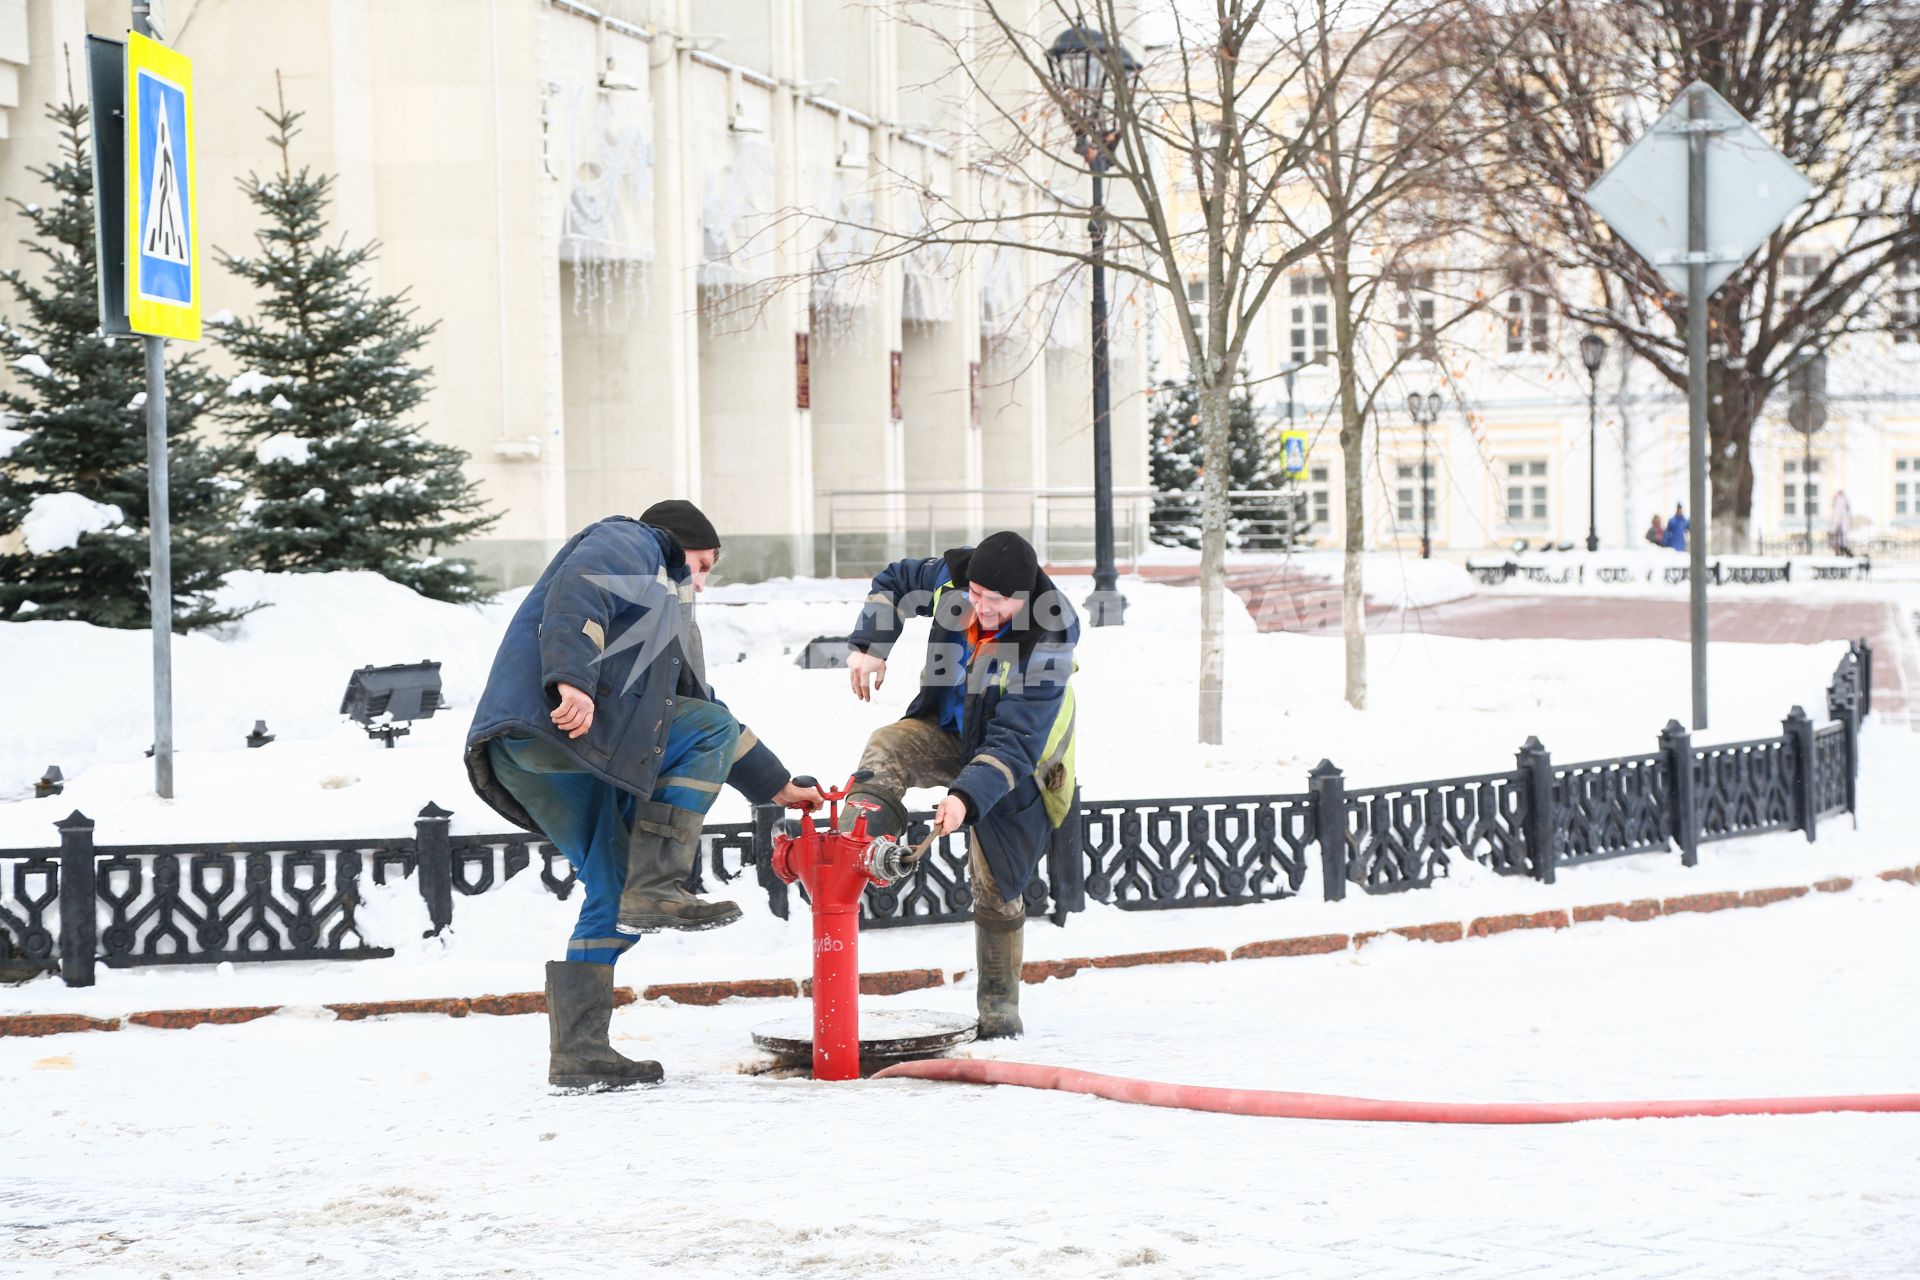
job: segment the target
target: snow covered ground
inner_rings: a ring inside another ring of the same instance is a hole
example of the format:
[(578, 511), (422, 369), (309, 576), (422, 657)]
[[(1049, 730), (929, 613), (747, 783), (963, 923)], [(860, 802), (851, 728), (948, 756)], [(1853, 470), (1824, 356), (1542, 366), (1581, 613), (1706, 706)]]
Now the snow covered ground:
[[(755, 1074), (749, 1029), (798, 1009), (798, 1002), (738, 1001), (711, 1008), (641, 1005), (615, 1014), (618, 1047), (666, 1063), (669, 1083), (654, 1091), (563, 1099), (545, 1093), (543, 1018), (400, 1018), (339, 1025), (291, 1013), (244, 1026), (0, 1041), (0, 1143), (18, 1167), (0, 1189), (6, 1276), (86, 1276), (522, 1277), (654, 1273), (679, 1277), (1527, 1277), (1910, 1277), (1920, 1270), (1920, 1115), (1846, 1114), (1479, 1128), (1262, 1120), (1138, 1108), (1068, 1095), (911, 1082), (823, 1083)], [(1357, 954), (1092, 974), (1026, 989), (1028, 1038), (977, 1052), (1167, 1080), (1406, 1098), (1580, 1100), (1916, 1091), (1920, 1084), (1920, 944), (1920, 889), (1876, 882), (1761, 910), (1501, 937), (1451, 947), (1384, 939)], [(965, 1011), (974, 993), (958, 986), (867, 1005)]]

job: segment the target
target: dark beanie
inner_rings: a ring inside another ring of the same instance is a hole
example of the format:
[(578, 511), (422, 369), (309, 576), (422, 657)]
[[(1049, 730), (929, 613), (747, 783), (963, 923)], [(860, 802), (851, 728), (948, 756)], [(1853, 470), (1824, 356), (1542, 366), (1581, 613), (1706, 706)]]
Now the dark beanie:
[(720, 540), (711, 522), (695, 505), (684, 500), (665, 500), (657, 503), (647, 509), (640, 518), (643, 523), (665, 530), (672, 535), (684, 551), (712, 550), (720, 548)]
[(974, 549), (967, 567), (968, 580), (1001, 595), (1010, 596), (1033, 592), (1040, 572), (1035, 550), (1022, 536), (1009, 530), (990, 534)]

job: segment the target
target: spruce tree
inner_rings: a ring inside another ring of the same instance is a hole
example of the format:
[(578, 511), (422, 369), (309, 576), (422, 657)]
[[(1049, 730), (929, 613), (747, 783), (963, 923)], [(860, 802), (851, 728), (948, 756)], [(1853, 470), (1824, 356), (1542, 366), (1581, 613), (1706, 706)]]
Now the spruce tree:
[[(0, 618), (80, 620), (113, 627), (142, 628), (150, 626), (147, 443), (144, 351), (139, 337), (108, 337), (100, 331), (88, 109), (70, 97), (67, 103), (46, 108), (62, 140), (59, 160), (34, 172), (53, 193), (48, 205), (15, 202), (33, 229), (27, 246), (44, 268), (38, 281), (15, 269), (1, 276), (17, 304), (13, 317), (0, 321), (0, 358), (11, 370), (10, 386), (0, 390), (6, 421), (0, 425), (0, 535), (22, 534), (0, 558)], [(219, 388), (188, 352), (171, 359), (167, 376), (173, 629), (192, 629), (234, 619), (242, 612), (216, 607), (214, 593), (235, 563), (227, 541), (241, 483), (232, 476), (234, 452), (201, 439), (194, 426)], [(97, 527), (66, 546), (69, 537), (47, 537), (46, 517), (93, 502)]]
[(252, 257), (216, 251), (221, 264), (262, 292), (258, 316), (218, 322), (215, 334), (239, 371), (223, 396), (223, 415), (250, 448), (250, 497), (235, 538), (249, 563), (274, 571), (373, 570), (436, 600), (473, 601), (488, 595), (468, 561), (442, 558), (433, 552), (482, 532), (495, 521), (462, 471), (465, 451), (424, 438), (408, 418), (428, 393), (430, 371), (416, 360), (433, 325), (420, 323), (405, 294), (374, 296), (364, 275), (378, 245), (329, 241), (326, 218), (334, 179), (290, 164), (301, 112), (287, 110), (283, 94), (277, 111), (263, 110), (282, 164), (276, 176), (250, 175), (239, 184), (264, 218)]
[[(1200, 518), (1197, 495), (1203, 473), (1198, 392), (1194, 383), (1167, 380), (1156, 387), (1150, 417), (1150, 462), (1152, 486), (1160, 496), (1155, 498), (1155, 541), (1166, 546), (1200, 547)], [(1278, 494), (1273, 501), (1248, 505), (1245, 514), (1228, 519), (1228, 546), (1253, 550), (1284, 550), (1292, 545), (1291, 528), (1283, 518), (1290, 481), (1284, 474), (1277, 432), (1261, 423), (1250, 387), (1243, 381), (1236, 386), (1229, 400), (1230, 490)]]

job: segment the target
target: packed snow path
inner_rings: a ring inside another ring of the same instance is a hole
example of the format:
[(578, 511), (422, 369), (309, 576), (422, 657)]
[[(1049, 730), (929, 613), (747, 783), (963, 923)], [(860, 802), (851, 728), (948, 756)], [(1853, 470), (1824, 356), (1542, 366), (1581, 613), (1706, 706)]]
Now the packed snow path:
[[(820, 1083), (747, 1074), (749, 1028), (798, 1008), (793, 1002), (739, 1001), (715, 1008), (636, 1006), (615, 1015), (620, 1047), (666, 1061), (668, 1085), (630, 1094), (551, 1098), (544, 1089), (545, 1019), (412, 1017), (339, 1025), (288, 1014), (238, 1027), (0, 1041), (0, 1147), (11, 1156), (0, 1204), (0, 1273), (10, 1276), (544, 1277), (585, 1274), (1132, 1277), (1911, 1276), (1920, 1268), (1920, 1116), (1859, 1114), (1474, 1128), (1271, 1121), (1136, 1108), (1063, 1095), (912, 1082)], [(1447, 946), (1383, 939), (1358, 952), (1307, 959), (1095, 973), (1025, 989), (1029, 1035), (1004, 1056), (1196, 1083), (1463, 1099), (1675, 1097), (1914, 1090), (1920, 1081), (1920, 889), (1872, 880), (1852, 890), (1752, 911), (1514, 935)], [(968, 1007), (970, 988), (903, 996), (895, 1007)]]

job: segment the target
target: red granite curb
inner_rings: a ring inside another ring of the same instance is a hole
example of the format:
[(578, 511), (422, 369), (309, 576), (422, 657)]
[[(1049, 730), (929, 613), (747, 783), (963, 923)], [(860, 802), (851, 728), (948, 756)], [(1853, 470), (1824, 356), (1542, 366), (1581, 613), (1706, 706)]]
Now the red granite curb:
[(1277, 958), (1323, 954), (1347, 949), (1352, 942), (1348, 934), (1327, 934), (1260, 941), (1241, 945), (1231, 952), (1231, 960)]
[[(1026, 962), (1021, 979), (1027, 984), (1070, 978), (1086, 970), (1312, 956), (1359, 948), (1389, 934), (1417, 941), (1451, 942), (1528, 929), (1555, 929), (1610, 920), (1640, 922), (1668, 916), (1767, 906), (1819, 892), (1830, 893), (1851, 890), (1855, 879), (1836, 875), (1811, 884), (1606, 903), (1476, 918), (1469, 923), (1447, 921), (1346, 934), (1325, 934), (1255, 941), (1227, 951), (1204, 947)], [(0, 1015), (0, 1038), (119, 1030), (128, 1025), (153, 1029), (181, 1029), (202, 1025), (236, 1025), (270, 1016), (283, 1006), (236, 1006), (147, 1011), (106, 1018), (61, 1013)], [(325, 1004), (340, 1022), (403, 1014), (435, 1014), (459, 1018), (474, 1013), (502, 1016), (545, 1013), (546, 1001), (542, 992)], [(811, 979), (765, 978), (651, 985), (638, 992), (628, 987), (614, 988), (614, 1005), (630, 1005), (641, 999), (709, 1007), (732, 998), (798, 998), (811, 992)], [(930, 968), (862, 973), (860, 983), (863, 995), (892, 995), (961, 982), (971, 971)], [(1878, 872), (1880, 880), (1920, 886), (1920, 865)]]
[(281, 1006), (254, 1006), (250, 1007), (220, 1007), (137, 1012), (127, 1015), (125, 1022), (130, 1025), (166, 1029), (185, 1029), (204, 1024), (219, 1025), (234, 1025), (259, 1019), (278, 1012)]

